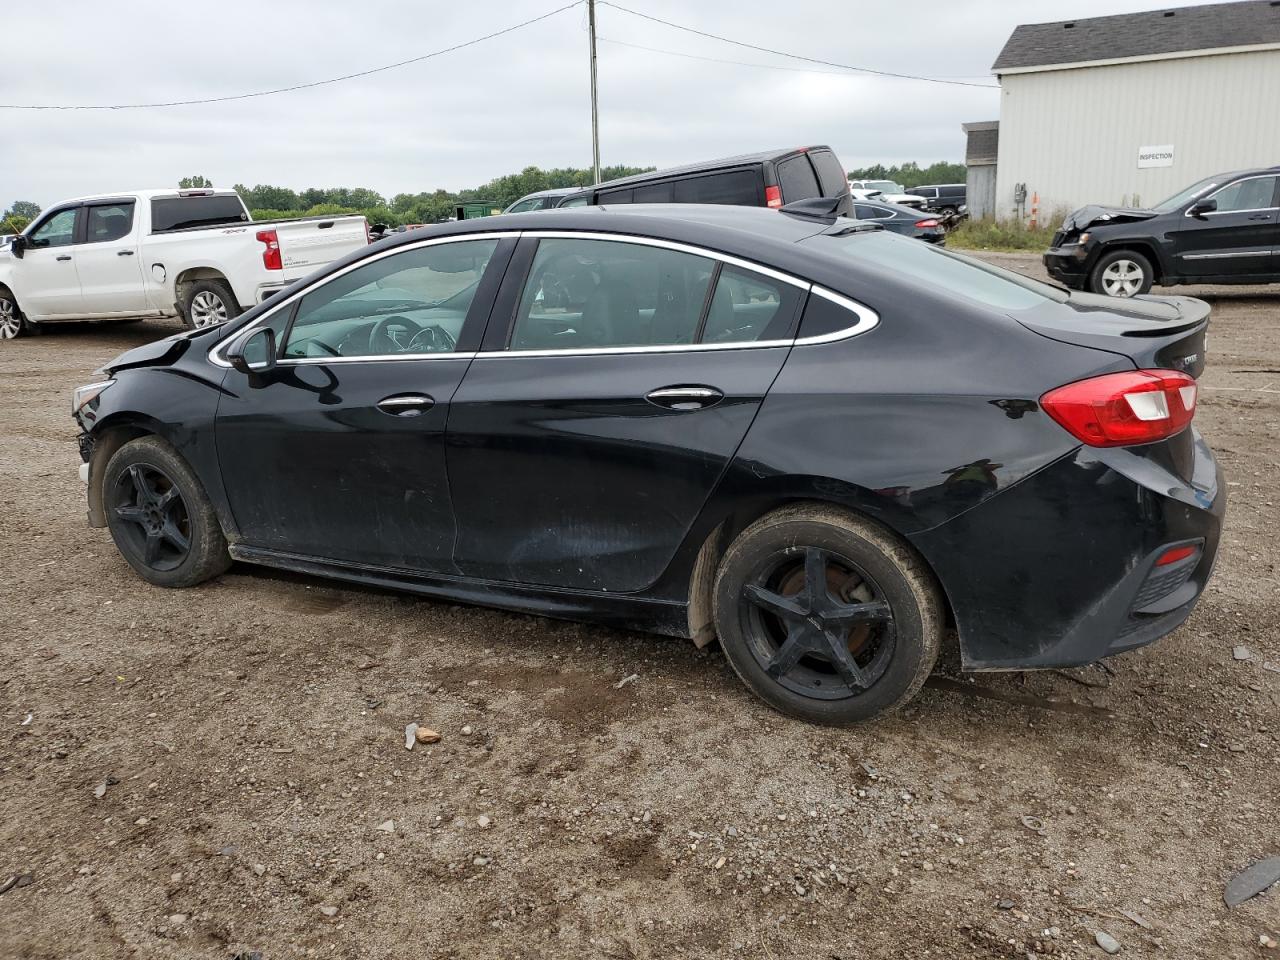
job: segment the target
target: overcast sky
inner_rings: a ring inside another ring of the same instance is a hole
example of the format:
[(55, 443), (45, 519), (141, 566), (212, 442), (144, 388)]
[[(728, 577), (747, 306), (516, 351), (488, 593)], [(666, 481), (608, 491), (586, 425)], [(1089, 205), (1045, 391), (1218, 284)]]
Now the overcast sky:
[[(220, 185), (269, 183), (291, 187), (366, 186), (385, 194), (471, 187), (528, 165), (590, 167), (591, 151), (585, 5), (506, 35), (414, 65), (314, 89), (218, 104), (117, 111), (0, 111), (0, 210), (19, 198), (47, 205), (69, 196), (173, 185), (185, 174), (204, 174)], [(0, 75), (0, 104), (119, 104), (228, 96), (319, 80), (439, 50), (545, 13), (570, 0), (510, 0), (461, 4), (444, 0), (232, 0), (195, 4), (167, 0), (8, 2), (0, 14), (5, 53)], [(848, 169), (877, 162), (960, 160), (963, 154), (962, 122), (998, 118), (999, 90), (829, 72), (797, 72), (805, 64), (681, 32), (602, 5), (598, 15), (602, 163), (664, 166), (769, 147), (821, 142), (832, 144)], [(1062, 19), (1064, 6), (1045, 0), (919, 0), (890, 4), (859, 0), (618, 0), (624, 6), (716, 34), (843, 64), (992, 83), (989, 68), (1016, 23)], [(1073, 0), (1073, 18), (1160, 8), (1147, 0)], [(639, 50), (610, 40), (703, 57), (789, 67), (779, 71)]]

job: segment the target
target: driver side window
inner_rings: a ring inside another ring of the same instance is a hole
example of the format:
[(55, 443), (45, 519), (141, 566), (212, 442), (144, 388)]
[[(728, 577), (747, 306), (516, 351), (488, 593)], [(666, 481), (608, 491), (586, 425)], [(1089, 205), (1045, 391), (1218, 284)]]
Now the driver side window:
[(286, 359), (411, 355), (453, 352), (479, 282), (497, 245), (498, 240), (474, 240), (437, 244), (388, 255), (320, 285), (301, 299), (281, 356)]
[(74, 233), (77, 215), (77, 208), (68, 208), (55, 213), (29, 235), (30, 246), (36, 248), (57, 247), (71, 245), (74, 239)]

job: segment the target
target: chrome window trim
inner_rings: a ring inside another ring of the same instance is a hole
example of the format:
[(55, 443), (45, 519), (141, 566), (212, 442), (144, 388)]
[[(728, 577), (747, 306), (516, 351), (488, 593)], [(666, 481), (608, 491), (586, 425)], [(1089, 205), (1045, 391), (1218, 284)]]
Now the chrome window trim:
[[(1241, 178), (1211, 189), (1212, 191), (1194, 199), (1184, 214), (1187, 218), (1193, 216), (1190, 209), (1201, 201), (1214, 198), (1223, 191), (1233, 186), (1253, 180), (1266, 178), (1279, 179), (1280, 175), (1270, 172)], [(1250, 208), (1237, 210), (1211, 211), (1196, 215), (1200, 217), (1208, 217), (1222, 215), (1280, 210), (1280, 207), (1269, 206), (1260, 208)]]
[[(858, 319), (852, 326), (814, 337), (720, 343), (647, 345), (518, 351), (509, 349), (456, 353), (394, 354), (341, 357), (280, 358), (276, 366), (320, 365), (357, 362), (390, 362), (424, 360), (472, 360), (527, 357), (531, 358), (699, 352), (772, 348), (837, 342), (865, 333), (879, 324), (879, 317), (875, 311), (845, 296), (789, 274), (731, 255), (693, 245), (656, 238), (600, 231), (544, 231), (523, 229), (519, 231), (499, 231), (432, 238), (396, 247), (356, 262), (324, 279), (325, 284), (374, 261), (403, 252), (446, 243), (508, 238), (601, 240), (663, 248), (711, 259), (788, 284), (804, 292), (817, 295), (853, 313)], [(261, 326), (301, 297), (322, 285), (313, 284), (291, 294), (247, 326), (210, 347), (208, 356), (211, 363), (226, 368), (231, 368), (223, 355), (230, 342)]]
[[(466, 242), (477, 240), (519, 238), (522, 231), (509, 230), (429, 238), (395, 247), (355, 262), (337, 272), (327, 276), (320, 282), (295, 291), (249, 324), (210, 346), (207, 356), (212, 364), (229, 369), (231, 365), (225, 358), (225, 351), (232, 341), (248, 334), (263, 325), (298, 299), (326, 284), (359, 268), (390, 256), (431, 246), (454, 242)], [(359, 357), (283, 358), (277, 361), (277, 365), (316, 362), (335, 362), (435, 358), (469, 358), (475, 354), (437, 353), (438, 354), (388, 355), (372, 355)]]
[(801, 346), (836, 342), (852, 338), (874, 329), (879, 323), (879, 315), (872, 309), (845, 296), (815, 284), (812, 288), (812, 294), (819, 296), (855, 314), (859, 319), (853, 326), (835, 331), (827, 334), (798, 338), (794, 342), (796, 346)]

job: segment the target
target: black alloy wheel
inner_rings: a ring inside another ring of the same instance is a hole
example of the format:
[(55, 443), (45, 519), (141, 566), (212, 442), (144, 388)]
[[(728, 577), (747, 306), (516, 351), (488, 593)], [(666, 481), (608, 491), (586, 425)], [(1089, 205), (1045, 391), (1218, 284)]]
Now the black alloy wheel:
[(121, 550), (132, 555), (132, 559), (153, 570), (164, 572), (175, 570), (185, 562), (191, 551), (191, 523), (189, 510), (178, 486), (164, 471), (153, 465), (134, 463), (117, 477), (110, 494), (108, 508), (121, 523), (116, 528), (121, 534), (117, 542)]
[(741, 595), (744, 617), (750, 625), (749, 650), (768, 675), (788, 690), (812, 698), (830, 700), (855, 696), (869, 689), (883, 676), (892, 656), (896, 633), (892, 609), (876, 582), (851, 559), (816, 547), (788, 549), (767, 557)]

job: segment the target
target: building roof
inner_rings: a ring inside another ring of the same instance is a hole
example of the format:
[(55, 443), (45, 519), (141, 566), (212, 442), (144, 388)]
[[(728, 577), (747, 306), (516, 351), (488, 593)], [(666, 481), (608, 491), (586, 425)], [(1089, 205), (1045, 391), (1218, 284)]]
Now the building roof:
[(997, 162), (998, 151), (999, 121), (985, 121), (962, 124), (962, 128), (966, 134), (966, 153), (965, 160), (966, 166), (993, 164)]
[(993, 73), (1063, 64), (1147, 57), (1205, 50), (1280, 43), (1280, 3), (1275, 0), (1238, 0), (1231, 2), (1017, 26), (992, 66)]

